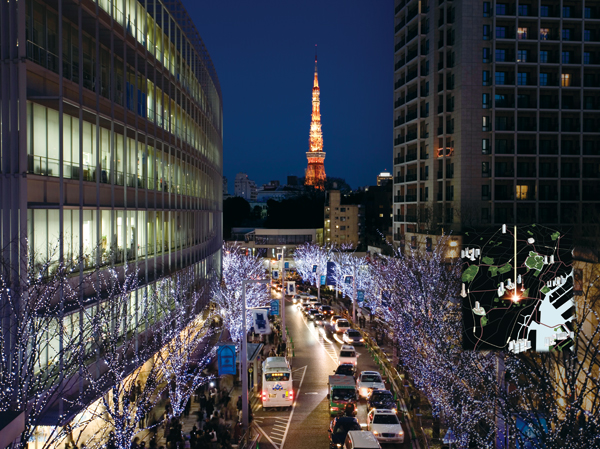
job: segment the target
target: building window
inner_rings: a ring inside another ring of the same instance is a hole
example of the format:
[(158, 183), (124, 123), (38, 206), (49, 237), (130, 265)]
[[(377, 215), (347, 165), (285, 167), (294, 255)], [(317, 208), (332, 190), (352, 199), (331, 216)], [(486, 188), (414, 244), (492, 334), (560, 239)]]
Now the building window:
[(506, 61), (506, 50), (502, 49), (496, 49), (495, 54), (496, 62), (502, 62)]
[(584, 30), (583, 37), (585, 42), (586, 41), (591, 41), (591, 31), (589, 30)]
[(530, 186), (524, 185), (517, 185), (516, 188), (516, 199), (519, 200), (527, 200), (528, 192), (528, 187)]
[(342, 208), (341, 207), (340, 212), (346, 212), (346, 208)]
[(565, 64), (569, 64), (570, 62), (570, 52), (568, 51), (563, 51), (562, 54), (562, 63)]
[(517, 62), (527, 62), (528, 52), (528, 50), (518, 50), (517, 53)]
[(482, 108), (484, 108), (485, 109), (490, 107), (490, 95), (487, 93), (483, 93), (482, 96)]
[(509, 107), (507, 96), (504, 94), (495, 94), (495, 106), (499, 108), (504, 107)]
[(571, 40), (571, 29), (565, 28), (563, 28), (562, 31), (562, 40), (569, 41)]
[(583, 63), (586, 64), (590, 64), (590, 52), (584, 52), (583, 57)]
[(585, 7), (584, 10), (584, 17), (587, 18), (591, 18), (591, 8), (589, 7)]
[(490, 176), (490, 163), (488, 162), (482, 162), (482, 177), (486, 178)]
[(528, 9), (528, 5), (519, 5), (518, 8), (518, 15), (521, 16), (528, 16), (529, 14)]
[(497, 4), (496, 7), (496, 15), (507, 15), (507, 5), (505, 4)]
[(528, 28), (524, 27), (519, 27), (517, 32), (518, 36), (518, 39), (527, 39), (527, 36)]
[(344, 231), (342, 230), (346, 230), (346, 226), (342, 226), (341, 225), (340, 230)]
[(539, 82), (540, 86), (547, 86), (548, 84), (548, 74), (546, 73), (540, 73), (539, 78)]
[(491, 84), (490, 79), (490, 71), (483, 71), (482, 74), (482, 82), (484, 86), (488, 86)]
[(540, 16), (543, 17), (549, 17), (549, 6), (541, 6), (540, 9)]
[(571, 86), (570, 79), (571, 81), (570, 75), (571, 74), (561, 74), (561, 86), (564, 87), (569, 87)]
[(550, 29), (548, 28), (540, 28), (540, 40), (548, 40), (550, 36)]
[(490, 123), (490, 117), (488, 116), (483, 116), (482, 119), (482, 131), (489, 131), (491, 130)]
[(506, 38), (506, 27), (502, 26), (497, 26), (496, 29), (496, 38)]
[(484, 2), (483, 5), (483, 17), (490, 17), (490, 12), (491, 8), (490, 7), (490, 2)]
[(483, 48), (483, 61), (484, 63), (488, 63), (491, 62), (490, 57), (490, 48)]
[(517, 75), (517, 84), (520, 85), (527, 85), (528, 83), (528, 73), (526, 72), (519, 72)]
[(540, 63), (547, 63), (548, 61), (548, 51), (540, 51)]
[(563, 6), (563, 18), (570, 18), (571, 16), (571, 7), (567, 6)]
[(506, 83), (506, 72), (495, 72), (495, 81), (496, 85), (505, 85)]
[(483, 25), (483, 39), (485, 40), (489, 40), (490, 38), (490, 26), (488, 25)]
[(482, 154), (490, 154), (490, 147), (489, 149), (490, 144), (490, 140), (488, 139), (482, 139)]
[(485, 201), (488, 200), (490, 200), (490, 186), (485, 184), (480, 187), (482, 187), (481, 192), (481, 199)]

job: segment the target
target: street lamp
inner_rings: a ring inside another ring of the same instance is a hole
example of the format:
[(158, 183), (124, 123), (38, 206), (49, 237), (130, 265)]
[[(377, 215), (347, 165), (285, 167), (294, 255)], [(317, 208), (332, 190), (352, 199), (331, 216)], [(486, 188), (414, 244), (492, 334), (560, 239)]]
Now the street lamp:
[(248, 376), (247, 369), (248, 371), (247, 348), (247, 334), (246, 313), (247, 309), (246, 298), (246, 286), (251, 283), (262, 284), (268, 284), (270, 280), (264, 279), (258, 280), (242, 280), (242, 335), (241, 359), (242, 382), (242, 419), (243, 435), (245, 435), (248, 429), (248, 412), (249, 414), (248, 405)]
[(286, 247), (283, 245), (282, 254), (282, 300), (281, 310), (282, 326), (282, 339), (285, 343), (287, 339), (286, 336), (285, 310), (285, 304), (287, 288), (287, 284), (285, 280), (285, 251)]

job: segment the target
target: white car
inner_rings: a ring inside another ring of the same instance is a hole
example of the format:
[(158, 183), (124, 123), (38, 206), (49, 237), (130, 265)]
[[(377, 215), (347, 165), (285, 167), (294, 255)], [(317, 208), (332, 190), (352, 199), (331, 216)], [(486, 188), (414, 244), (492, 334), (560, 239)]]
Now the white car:
[(342, 333), (346, 331), (348, 329), (350, 329), (350, 323), (345, 319), (341, 318), (336, 321), (335, 325), (335, 329), (336, 333)]
[(338, 355), (338, 365), (345, 364), (350, 364), (357, 365), (357, 354), (355, 350), (354, 346), (348, 345), (342, 345), (342, 346)]
[(360, 396), (366, 398), (370, 395), (373, 390), (378, 389), (385, 390), (386, 388), (381, 376), (379, 372), (373, 371), (362, 371), (359, 376), (357, 381), (357, 385), (359, 392)]
[(299, 295), (297, 294), (293, 296), (292, 300), (293, 304), (297, 304), (302, 302), (302, 297)]
[(404, 432), (401, 424), (395, 412), (385, 409), (372, 409), (367, 416), (367, 430), (371, 431), (377, 440), (381, 443), (404, 443)]

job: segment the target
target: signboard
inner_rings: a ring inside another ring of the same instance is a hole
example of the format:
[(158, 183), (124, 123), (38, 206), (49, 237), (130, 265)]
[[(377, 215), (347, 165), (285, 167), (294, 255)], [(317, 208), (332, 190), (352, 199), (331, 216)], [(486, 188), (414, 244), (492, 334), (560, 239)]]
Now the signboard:
[(320, 278), (320, 285), (326, 285), (326, 277), (325, 275), (321, 275)]
[(219, 376), (229, 374), (236, 375), (236, 350), (234, 344), (224, 344), (220, 345), (217, 351), (218, 357), (218, 372)]
[(271, 331), (268, 318), (267, 309), (253, 309), (252, 312), (254, 333), (263, 335), (270, 334)]
[(273, 270), (272, 273), (272, 278), (274, 279), (278, 279), (279, 277), (279, 271), (277, 270)]
[(294, 295), (296, 292), (295, 285), (295, 281), (287, 281), (286, 290), (287, 288), (286, 293), (288, 295)]
[(275, 299), (270, 302), (270, 315), (279, 315), (279, 306), (280, 308), (279, 300), (277, 299)]
[(278, 261), (282, 259), (282, 254), (280, 253), (278, 254), (277, 255), (277, 259)]
[(333, 262), (327, 262), (326, 275), (326, 285), (331, 286), (337, 285), (336, 284), (334, 277), (335, 279), (335, 263)]
[(353, 276), (348, 276), (350, 275), (346, 276), (345, 275), (344, 282), (346, 284), (352, 284), (353, 280)]
[(284, 265), (285, 269), (289, 269), (289, 262), (284, 262)]
[(315, 265), (313, 265), (312, 270), (313, 273), (316, 273), (318, 267), (315, 263)]
[(362, 290), (358, 290), (357, 293), (357, 302), (360, 307), (364, 301), (364, 293), (366, 293)]

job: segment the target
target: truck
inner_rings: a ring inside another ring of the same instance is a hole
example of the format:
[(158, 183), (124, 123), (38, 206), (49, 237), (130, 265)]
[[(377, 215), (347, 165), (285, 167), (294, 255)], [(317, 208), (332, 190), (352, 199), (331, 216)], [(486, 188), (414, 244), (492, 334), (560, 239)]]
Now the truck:
[(350, 376), (338, 375), (330, 375), (328, 383), (328, 392), (327, 397), (329, 401), (330, 412), (330, 416), (344, 414), (346, 408), (348, 404), (353, 404), (353, 414), (356, 415), (357, 411), (358, 395), (354, 378)]

